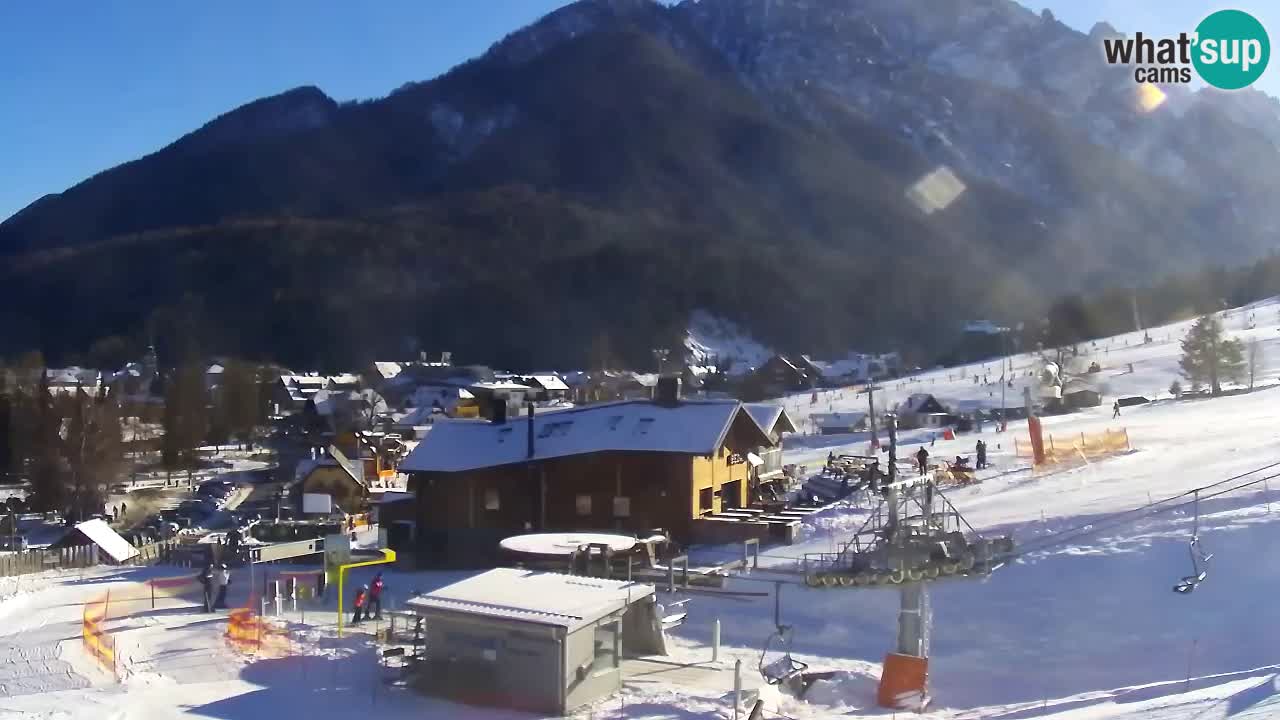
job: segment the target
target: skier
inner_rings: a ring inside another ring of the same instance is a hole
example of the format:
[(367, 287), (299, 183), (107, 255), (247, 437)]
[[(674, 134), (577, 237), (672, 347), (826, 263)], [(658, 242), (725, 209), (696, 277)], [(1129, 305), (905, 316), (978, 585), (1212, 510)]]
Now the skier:
[(212, 612), (214, 608), (214, 596), (213, 592), (214, 574), (214, 569), (212, 563), (207, 563), (204, 569), (199, 576), (199, 580), (202, 586), (205, 612)]
[(214, 609), (226, 609), (226, 598), (227, 588), (230, 582), (230, 574), (226, 563), (221, 563), (214, 573), (214, 584), (217, 592), (214, 604)]
[(1113, 419), (1117, 419), (1120, 415), (1120, 406), (1118, 400), (1116, 400), (1113, 405)]
[(976, 469), (983, 469), (987, 467), (986, 455), (987, 447), (985, 442), (981, 439), (977, 441), (976, 448)]
[(827, 467), (830, 468), (833, 464), (835, 459), (834, 452), (832, 451), (828, 453), (827, 463)]
[(374, 619), (380, 620), (381, 616), (381, 596), (384, 586), (381, 572), (377, 572), (370, 586), (369, 599), (369, 604), (372, 611)]
[(920, 475), (925, 475), (927, 471), (929, 454), (927, 450), (922, 446), (916, 454), (917, 463)]
[(363, 586), (357, 590), (354, 600), (354, 606), (352, 624), (359, 624), (362, 620), (362, 618), (368, 586)]

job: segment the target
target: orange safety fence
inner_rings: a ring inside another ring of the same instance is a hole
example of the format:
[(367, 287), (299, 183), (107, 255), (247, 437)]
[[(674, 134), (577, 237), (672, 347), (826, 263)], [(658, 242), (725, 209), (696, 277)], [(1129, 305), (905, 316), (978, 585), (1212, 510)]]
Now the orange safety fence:
[[(1127, 451), (1132, 449), (1126, 427), (1118, 430), (1108, 429), (1098, 433), (1049, 434), (1044, 436), (1044, 446), (1045, 462), (1051, 464), (1076, 460), (1082, 456), (1086, 459)], [(1015, 456), (1022, 459), (1030, 459), (1035, 456), (1031, 441), (1015, 438)]]
[(289, 640), (286, 631), (269, 622), (250, 607), (231, 609), (228, 619), (228, 624), (225, 636), (228, 645), (239, 652), (261, 656), (281, 657), (289, 654)]
[(85, 603), (82, 618), (82, 641), (86, 650), (102, 667), (118, 677), (118, 670), (116, 660), (116, 649), (114, 639), (101, 625), (107, 618), (110, 601), (110, 591), (101, 598)]

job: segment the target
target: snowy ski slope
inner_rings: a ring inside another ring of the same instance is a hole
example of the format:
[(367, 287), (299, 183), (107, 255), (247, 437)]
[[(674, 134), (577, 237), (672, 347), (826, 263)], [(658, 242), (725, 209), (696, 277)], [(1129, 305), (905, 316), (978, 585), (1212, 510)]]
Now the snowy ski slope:
[[(1193, 523), (1190, 505), (1117, 519), (1115, 514), (1280, 461), (1280, 388), (1223, 398), (1175, 402), (1167, 397), (1186, 323), (1151, 330), (1156, 342), (1142, 346), (1140, 333), (1100, 341), (1091, 358), (1103, 365), (1104, 407), (1046, 420), (1046, 431), (1065, 434), (1127, 427), (1135, 450), (1068, 470), (1034, 473), (1011, 454), (1012, 437), (1025, 435), (1025, 423), (1012, 423), (1007, 434), (984, 433), (994, 466), (979, 484), (947, 495), (980, 531), (1010, 532), (1028, 553), (983, 580), (950, 580), (931, 586), (930, 687), (934, 700), (924, 718), (952, 719), (1257, 718), (1280, 716), (1280, 612), (1272, 601), (1280, 591), (1280, 464), (1218, 488), (1232, 491), (1201, 501), (1200, 538), (1213, 557), (1206, 582), (1191, 595), (1175, 595), (1170, 587), (1191, 569), (1187, 547)], [(111, 622), (124, 649), (125, 679), (118, 684), (85, 657), (78, 640), (80, 602), (107, 589), (126, 595), (150, 574), (173, 574), (175, 570), (141, 568), (0, 580), (0, 719), (304, 717), (315, 720), (377, 714), (379, 718), (530, 718), (526, 714), (462, 706), (387, 689), (381, 682), (368, 631), (336, 639), (332, 606), (288, 615), (295, 656), (252, 662), (235, 655), (220, 640), (226, 622), (194, 611), (192, 595)], [(794, 653), (816, 669), (840, 671), (800, 701), (765, 690), (766, 717), (805, 720), (889, 715), (873, 705), (880, 660), (894, 644), (897, 594), (889, 589), (808, 589), (786, 572), (803, 553), (836, 548), (864, 516), (857, 508), (836, 508), (811, 521), (797, 546), (765, 548), (761, 572), (729, 582), (729, 589), (763, 595), (689, 595), (688, 619), (674, 636), (674, 661), (708, 663), (713, 621), (723, 624), (722, 669), (738, 658), (753, 673), (774, 618), (773, 578), (782, 582), (782, 620), (795, 627)], [(723, 669), (691, 683), (687, 673), (631, 678), (623, 694), (577, 712), (577, 718), (729, 718), (730, 687)], [(989, 401), (988, 388), (973, 384), (971, 370), (934, 370), (885, 389), (892, 400), (923, 389), (947, 401)], [(1273, 301), (1252, 308), (1258, 328), (1240, 331), (1246, 312), (1229, 313), (1228, 331), (1258, 338), (1266, 347), (1261, 385), (1280, 377), (1280, 307)], [(817, 462), (831, 450), (865, 450), (865, 436), (832, 436), (789, 439), (788, 461)], [(807, 395), (784, 399), (788, 410), (803, 419), (810, 412), (861, 408), (865, 398), (826, 392), (812, 408)], [(443, 573), (389, 573), (388, 586), (393, 598), (446, 583), (457, 576)], [(1162, 398), (1111, 419), (1110, 398), (1135, 392)], [(935, 457), (970, 453), (974, 435), (930, 446)], [(930, 439), (926, 432), (907, 432), (904, 451)], [(244, 593), (247, 577), (237, 574), (232, 590)], [(716, 549), (699, 549), (697, 559), (716, 559)], [(1026, 355), (1014, 359), (1017, 368), (1031, 365)]]

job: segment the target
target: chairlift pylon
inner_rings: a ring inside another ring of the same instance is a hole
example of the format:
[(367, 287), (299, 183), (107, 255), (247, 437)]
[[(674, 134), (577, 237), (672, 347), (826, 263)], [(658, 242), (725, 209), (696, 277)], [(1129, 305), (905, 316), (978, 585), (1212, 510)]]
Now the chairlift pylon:
[(1199, 527), (1199, 491), (1197, 490), (1194, 495), (1193, 504), (1194, 510), (1193, 531), (1189, 544), (1189, 551), (1192, 563), (1193, 573), (1180, 579), (1172, 588), (1174, 592), (1181, 594), (1188, 594), (1195, 590), (1207, 577), (1208, 561), (1214, 556), (1210, 554), (1205, 554), (1199, 543), (1198, 531)]

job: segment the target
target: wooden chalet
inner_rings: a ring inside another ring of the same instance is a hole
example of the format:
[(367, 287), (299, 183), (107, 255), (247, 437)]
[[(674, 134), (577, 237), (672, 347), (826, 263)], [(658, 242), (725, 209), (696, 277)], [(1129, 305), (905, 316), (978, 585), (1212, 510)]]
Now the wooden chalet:
[(416, 496), (416, 546), (420, 565), (481, 565), (492, 561), (501, 538), (528, 532), (598, 530), (646, 533), (659, 528), (686, 542), (695, 536), (696, 524), (705, 516), (746, 505), (751, 467), (748, 457), (757, 448), (771, 446), (773, 441), (737, 400), (682, 400), (677, 383), (663, 383), (656, 400), (623, 401), (514, 418), (497, 417), (491, 422), (459, 420), (439, 421), (399, 468), (410, 475), (409, 488)]

